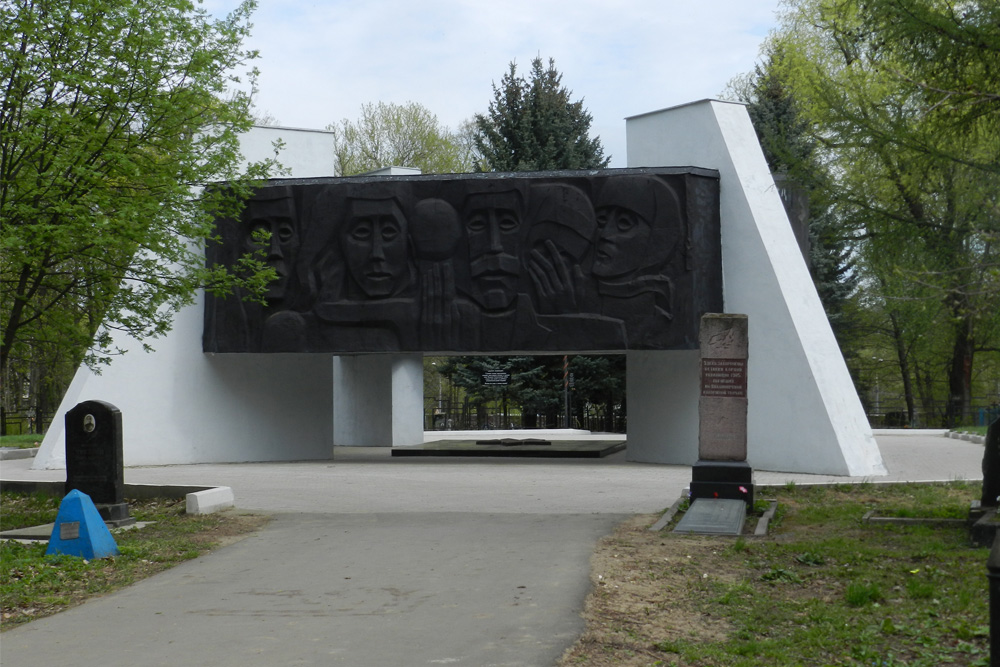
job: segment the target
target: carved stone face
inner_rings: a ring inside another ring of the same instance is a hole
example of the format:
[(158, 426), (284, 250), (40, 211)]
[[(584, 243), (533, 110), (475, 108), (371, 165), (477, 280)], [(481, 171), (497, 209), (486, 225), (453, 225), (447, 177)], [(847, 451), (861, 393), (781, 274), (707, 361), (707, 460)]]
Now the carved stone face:
[(670, 187), (657, 178), (646, 176), (632, 176), (607, 182), (600, 190), (595, 201), (598, 230), (594, 251), (593, 274), (601, 280), (620, 281), (635, 277), (637, 273), (660, 270), (676, 250), (683, 232), (678, 198)]
[(464, 224), (469, 248), (470, 270), (473, 286), (472, 297), (486, 310), (503, 310), (509, 308), (516, 298), (520, 266), (518, 257), (521, 221), (521, 197), (516, 191), (491, 194), (473, 194), (466, 199), (464, 210)]
[(642, 267), (647, 253), (652, 230), (649, 222), (637, 212), (620, 206), (599, 206), (596, 212), (599, 232), (595, 250), (593, 273), (600, 278), (612, 279), (624, 276)]
[(370, 298), (383, 298), (392, 296), (404, 289), (408, 271), (407, 220), (393, 199), (363, 200), (351, 201), (347, 222), (340, 241), (349, 275), (364, 294)]
[[(272, 199), (251, 199), (248, 203), (243, 215), (249, 224), (249, 234), (246, 238), (247, 250), (263, 252), (267, 263), (277, 274), (277, 279), (271, 283), (266, 294), (266, 299), (270, 302), (280, 302), (286, 298), (290, 279), (293, 272), (300, 243), (294, 208), (294, 200), (289, 197)], [(269, 234), (269, 240), (264, 242), (260, 240), (262, 232)]]

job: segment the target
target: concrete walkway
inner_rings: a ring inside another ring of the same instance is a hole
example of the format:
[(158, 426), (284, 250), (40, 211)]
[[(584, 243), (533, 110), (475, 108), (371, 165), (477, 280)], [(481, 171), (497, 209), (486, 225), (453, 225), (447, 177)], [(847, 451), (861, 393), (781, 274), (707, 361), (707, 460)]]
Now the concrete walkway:
[[(589, 586), (589, 556), (597, 540), (628, 514), (660, 512), (674, 501), (691, 480), (689, 467), (628, 463), (622, 454), (594, 460), (391, 458), (385, 449), (337, 448), (333, 462), (174, 466), (126, 469), (127, 483), (222, 485), (233, 487), (238, 508), (275, 512), (275, 520), (259, 534), (83, 606), (4, 632), (0, 641), (0, 663), (27, 667), (67, 663), (112, 666), (200, 664), (225, 665), (552, 665), (583, 629), (579, 613)], [(890, 475), (870, 481), (981, 480), (982, 445), (926, 433), (877, 436)], [(33, 471), (21, 460), (2, 462), (2, 479), (65, 480), (64, 471)], [(858, 479), (756, 471), (757, 484), (848, 482)]]

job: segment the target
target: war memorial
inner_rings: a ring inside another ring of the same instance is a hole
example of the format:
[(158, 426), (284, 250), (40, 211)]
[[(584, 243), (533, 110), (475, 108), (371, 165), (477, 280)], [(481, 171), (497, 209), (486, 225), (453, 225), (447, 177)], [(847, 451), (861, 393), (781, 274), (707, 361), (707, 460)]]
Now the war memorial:
[[(628, 404), (627, 458), (636, 462), (693, 465), (699, 457), (699, 399), (704, 397), (704, 371), (699, 344), (700, 321), (707, 314), (740, 314), (749, 326), (749, 347), (738, 373), (746, 413), (745, 460), (756, 469), (863, 476), (885, 474), (884, 465), (742, 104), (704, 101), (627, 119), (628, 168), (574, 172), (443, 175), (395, 175), (334, 178), (329, 134), (261, 127), (246, 137), (243, 153), (252, 160), (280, 136), (287, 147), (282, 159), (293, 177), (268, 181), (247, 203), (240, 219), (218, 220), (219, 240), (206, 248), (207, 262), (231, 265), (247, 250), (258, 250), (278, 275), (262, 303), (208, 295), (177, 314), (175, 329), (147, 354), (132, 349), (99, 374), (80, 368), (59, 412), (85, 400), (105, 400), (123, 412), (124, 465), (331, 459), (336, 446), (414, 447), (424, 444), (422, 355), (626, 353)], [(65, 468), (62, 428), (53, 423), (34, 463), (35, 468)], [(710, 363), (719, 384), (727, 361)]]

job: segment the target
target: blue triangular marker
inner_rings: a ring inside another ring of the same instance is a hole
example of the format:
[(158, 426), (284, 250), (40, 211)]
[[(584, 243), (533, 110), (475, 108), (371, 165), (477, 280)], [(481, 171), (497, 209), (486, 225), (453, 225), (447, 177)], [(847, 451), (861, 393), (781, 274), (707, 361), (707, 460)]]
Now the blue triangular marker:
[(115, 541), (90, 497), (78, 490), (74, 490), (65, 496), (60, 505), (46, 555), (62, 554), (91, 559), (120, 555)]

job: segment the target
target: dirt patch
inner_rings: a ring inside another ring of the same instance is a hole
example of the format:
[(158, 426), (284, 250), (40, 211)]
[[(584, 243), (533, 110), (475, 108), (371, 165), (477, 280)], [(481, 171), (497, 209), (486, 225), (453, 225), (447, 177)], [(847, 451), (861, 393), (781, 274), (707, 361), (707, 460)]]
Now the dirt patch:
[(208, 545), (211, 550), (231, 545), (249, 537), (266, 525), (270, 521), (270, 517), (259, 513), (243, 512), (239, 510), (231, 509), (218, 515), (220, 519), (217, 524), (199, 532), (192, 536), (192, 541), (202, 545)]
[(717, 583), (735, 584), (738, 578), (726, 572), (718, 552), (723, 547), (717, 538), (654, 532), (648, 529), (657, 521), (658, 515), (639, 515), (620, 524), (613, 533), (600, 541), (591, 559), (591, 578), (593, 589), (586, 602), (583, 614), (587, 628), (576, 644), (562, 657), (560, 665), (574, 665), (586, 660), (587, 665), (648, 665), (663, 658), (661, 648), (676, 640), (699, 641), (724, 641), (731, 630), (728, 622), (700, 610), (706, 589)]

